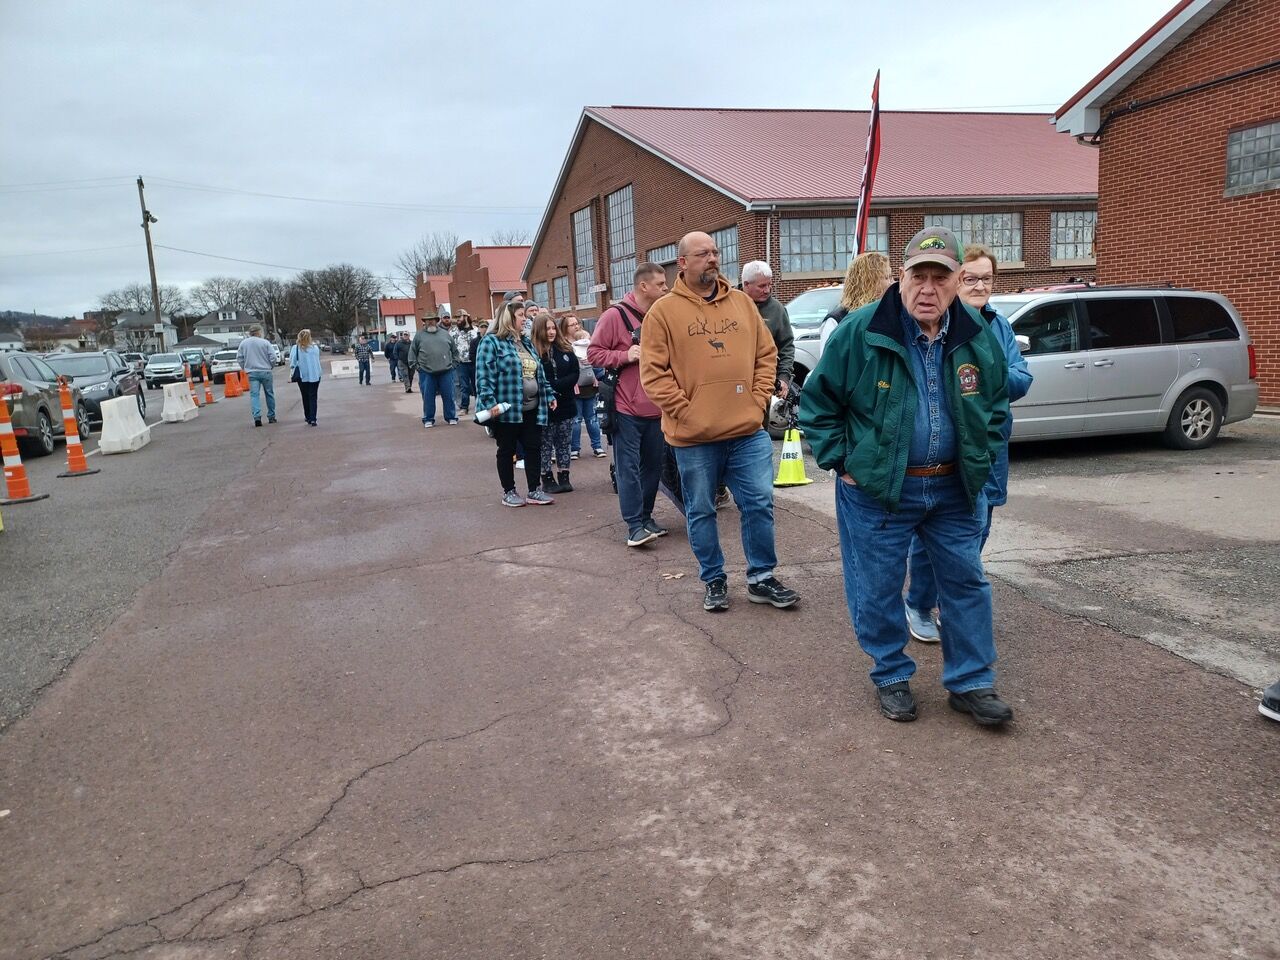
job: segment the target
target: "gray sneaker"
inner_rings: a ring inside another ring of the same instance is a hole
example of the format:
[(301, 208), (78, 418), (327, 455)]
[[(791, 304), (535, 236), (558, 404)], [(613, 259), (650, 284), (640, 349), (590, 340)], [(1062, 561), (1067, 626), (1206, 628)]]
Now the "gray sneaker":
[(539, 488), (530, 492), (525, 499), (525, 503), (532, 505), (546, 505), (555, 503), (554, 498), (548, 495)]
[(505, 492), (502, 498), (502, 505), (509, 507), (521, 507), (525, 505), (524, 499), (520, 497), (515, 490), (510, 490)]
[(907, 623), (910, 635), (916, 640), (923, 643), (939, 643), (941, 638), (939, 629), (933, 618), (931, 611), (919, 611), (907, 605), (905, 609)]

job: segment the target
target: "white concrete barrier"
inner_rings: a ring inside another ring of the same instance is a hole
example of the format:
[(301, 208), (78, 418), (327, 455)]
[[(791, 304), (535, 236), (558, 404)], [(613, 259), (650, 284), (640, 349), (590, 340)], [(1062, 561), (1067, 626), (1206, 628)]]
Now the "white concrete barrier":
[(358, 376), (358, 366), (357, 361), (349, 359), (343, 360), (332, 360), (330, 364), (331, 370), (331, 376), (334, 378), (345, 378)]
[(190, 389), (185, 381), (183, 382), (164, 384), (164, 404), (161, 416), (165, 422), (182, 422), (196, 418), (200, 414), (191, 397)]
[(102, 454), (112, 454), (133, 452), (147, 445), (151, 440), (150, 428), (143, 420), (138, 408), (136, 397), (129, 395), (105, 401), (101, 405), (103, 421), (98, 447)]

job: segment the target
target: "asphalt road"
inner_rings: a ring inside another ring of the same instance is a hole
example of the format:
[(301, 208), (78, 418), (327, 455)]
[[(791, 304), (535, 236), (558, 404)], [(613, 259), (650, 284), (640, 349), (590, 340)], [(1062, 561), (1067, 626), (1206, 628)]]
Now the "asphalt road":
[[(143, 454), (104, 460), (101, 493), (74, 493), (127, 525), (147, 514), (153, 538), (169, 541), (114, 562), (93, 538), (98, 576), (116, 568), (115, 613), (61, 627), (85, 652), (0, 738), (0, 958), (819, 957), (909, 958), (1280, 957), (1274, 886), (1279, 727), (1255, 714), (1248, 685), (1095, 617), (1064, 613), (1059, 598), (996, 579), (1001, 685), (1019, 717), (1004, 733), (980, 730), (944, 706), (937, 650), (917, 648), (922, 719), (903, 726), (879, 718), (845, 614), (836, 538), (818, 484), (778, 499), (779, 575), (805, 592), (796, 611), (746, 604), (732, 510), (724, 518), (734, 608), (716, 618), (702, 613), (695, 566), (671, 505), (657, 511), (674, 532), (647, 550), (626, 550), (604, 460), (575, 464), (575, 491), (548, 508), (501, 509), (489, 443), (474, 426), (419, 428), (413, 398), (380, 381), (372, 388), (328, 380), (320, 389), (319, 428), (302, 426), (292, 390), (277, 428), (250, 429), (243, 399), (161, 434)], [(40, 550), (73, 565), (64, 542), (85, 512), (42, 509), (47, 522), (6, 510), (5, 581), (23, 578)], [(1041, 461), (1058, 503), (1088, 484)], [(52, 608), (26, 621), (36, 645), (54, 634)], [(1117, 506), (1090, 526), (1149, 524)], [(1057, 515), (1027, 500), (1042, 525)], [(1016, 501), (996, 526), (1015, 527)]]

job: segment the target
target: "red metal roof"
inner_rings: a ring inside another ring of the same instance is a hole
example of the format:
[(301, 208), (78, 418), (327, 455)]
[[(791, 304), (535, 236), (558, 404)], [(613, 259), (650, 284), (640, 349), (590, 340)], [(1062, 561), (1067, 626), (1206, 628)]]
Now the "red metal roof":
[(414, 314), (414, 300), (410, 298), (383, 298), (378, 301), (379, 316), (408, 316)]
[(479, 255), (481, 266), (487, 267), (489, 272), (490, 287), (492, 291), (525, 290), (525, 285), (521, 275), (531, 248), (527, 246), (473, 246), (473, 252)]
[[(855, 200), (859, 190), (869, 117), (868, 111), (832, 111), (628, 107), (588, 107), (585, 114), (666, 158), (709, 184), (746, 203)], [(1058, 135), (1047, 114), (906, 112), (881, 111), (882, 150), (875, 188), (876, 201), (905, 201), (923, 198), (1096, 197), (1098, 152)]]

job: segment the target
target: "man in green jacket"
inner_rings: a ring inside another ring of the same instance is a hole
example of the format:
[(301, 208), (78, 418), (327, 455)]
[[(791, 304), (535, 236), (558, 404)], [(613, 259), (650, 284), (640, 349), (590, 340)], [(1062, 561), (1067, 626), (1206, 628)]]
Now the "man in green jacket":
[(847, 603), (859, 644), (874, 662), (871, 672), (882, 714), (892, 720), (914, 721), (918, 709), (909, 685), (916, 663), (904, 652), (909, 639), (903, 614), (902, 581), (912, 536), (919, 535), (937, 572), (943, 659), (942, 681), (953, 709), (970, 714), (981, 725), (998, 725), (1012, 719), (1012, 710), (996, 695), (991, 595), (980, 561), (981, 537), (987, 513), (982, 491), (1003, 440), (1002, 428), (1009, 416), (1006, 358), (987, 321), (957, 298), (961, 246), (952, 232), (937, 227), (919, 231), (906, 248), (900, 279), (880, 300), (857, 311), (836, 329), (802, 393), (800, 421), (819, 467), (837, 472), (836, 494)]

